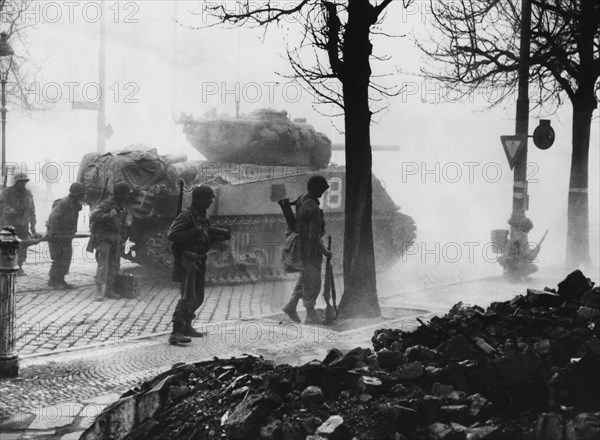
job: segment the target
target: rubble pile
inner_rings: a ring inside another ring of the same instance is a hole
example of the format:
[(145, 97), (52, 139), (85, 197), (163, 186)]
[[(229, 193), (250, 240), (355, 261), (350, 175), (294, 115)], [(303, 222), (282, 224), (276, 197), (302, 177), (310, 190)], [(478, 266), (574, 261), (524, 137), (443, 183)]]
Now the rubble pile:
[(152, 391), (163, 396), (159, 408), (144, 417), (136, 416), (137, 424), (127, 438), (183, 439), (345, 440), (360, 439), (495, 440), (500, 439), (587, 440), (600, 439), (600, 292), (581, 272), (575, 271), (559, 284), (558, 290), (548, 289), (541, 291), (532, 289), (508, 302), (493, 303), (487, 309), (458, 303), (444, 317), (435, 317), (411, 332), (386, 329), (376, 331), (372, 339), (374, 349), (356, 348), (344, 354), (333, 348), (323, 361), (313, 361), (298, 368), (252, 357), (178, 366), (129, 393), (141, 397)]

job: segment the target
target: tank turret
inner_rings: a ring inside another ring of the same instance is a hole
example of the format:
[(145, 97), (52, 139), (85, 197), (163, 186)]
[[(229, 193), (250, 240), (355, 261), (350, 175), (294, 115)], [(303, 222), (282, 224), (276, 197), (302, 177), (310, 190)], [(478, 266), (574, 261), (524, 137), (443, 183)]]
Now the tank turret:
[(331, 142), (324, 134), (316, 132), (312, 126), (306, 123), (292, 121), (288, 119), (286, 110), (278, 112), (270, 109), (262, 109), (251, 113), (246, 117), (237, 118), (217, 117), (196, 119), (185, 115), (179, 120), (183, 125), (183, 130), (190, 144), (211, 162), (222, 163), (248, 163), (262, 165), (276, 164), (281, 165), (291, 164), (316, 168), (326, 167), (331, 157)]

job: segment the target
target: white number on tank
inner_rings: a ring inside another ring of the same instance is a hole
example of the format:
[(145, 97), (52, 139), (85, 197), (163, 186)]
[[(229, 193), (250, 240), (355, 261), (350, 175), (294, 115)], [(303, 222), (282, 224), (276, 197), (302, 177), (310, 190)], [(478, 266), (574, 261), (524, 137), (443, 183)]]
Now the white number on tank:
[(329, 179), (329, 183), (330, 187), (327, 192), (326, 202), (327, 206), (331, 209), (336, 209), (342, 207), (342, 179), (338, 177), (333, 177)]

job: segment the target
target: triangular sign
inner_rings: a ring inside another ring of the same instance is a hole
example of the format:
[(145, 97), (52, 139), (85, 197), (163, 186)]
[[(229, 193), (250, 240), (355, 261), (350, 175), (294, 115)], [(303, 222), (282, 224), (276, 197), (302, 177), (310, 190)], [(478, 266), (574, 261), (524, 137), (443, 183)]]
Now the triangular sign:
[(519, 157), (521, 152), (527, 145), (527, 136), (517, 135), (512, 135), (508, 136), (501, 136), (501, 140), (510, 168), (513, 169)]

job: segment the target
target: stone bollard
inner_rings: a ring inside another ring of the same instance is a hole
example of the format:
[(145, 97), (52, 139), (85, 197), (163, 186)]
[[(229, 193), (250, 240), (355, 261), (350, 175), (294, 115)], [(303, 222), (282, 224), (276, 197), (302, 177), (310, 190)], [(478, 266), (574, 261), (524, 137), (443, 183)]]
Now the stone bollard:
[(16, 235), (14, 227), (8, 226), (3, 228), (0, 234), (0, 252), (1, 256), (0, 261), (0, 377), (13, 377), (18, 375), (18, 354), (15, 350), (15, 285), (16, 273), (18, 269), (18, 249), (20, 244), (20, 240)]

